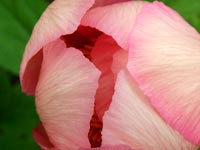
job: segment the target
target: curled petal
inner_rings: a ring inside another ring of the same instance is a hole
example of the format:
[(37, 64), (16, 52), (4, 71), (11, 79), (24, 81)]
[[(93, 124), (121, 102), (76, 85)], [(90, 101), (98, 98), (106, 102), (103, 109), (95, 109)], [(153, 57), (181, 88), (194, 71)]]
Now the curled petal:
[(49, 44), (44, 48), (44, 57), (42, 65), (40, 77), (38, 83), (36, 90), (36, 103), (37, 111), (39, 115), (43, 125), (52, 144), (58, 149), (76, 149), (82, 147), (89, 147), (90, 145), (88, 138), (88, 134), (90, 126), (90, 120), (92, 116), (94, 107), (94, 98), (96, 90), (98, 85), (98, 81), (100, 73), (91, 62), (83, 56), (83, 55), (80, 51), (73, 48), (67, 48), (64, 42), (60, 40), (56, 40), (56, 41)]
[(128, 68), (134, 78), (136, 79), (144, 93), (149, 97), (152, 104), (160, 114), (169, 124), (180, 132), (187, 139), (196, 144), (200, 144), (200, 116), (199, 118), (200, 110), (200, 94), (199, 96), (200, 87), (200, 35), (180, 16), (175, 12), (169, 8), (158, 2), (154, 2), (153, 4), (145, 4), (142, 11), (138, 17), (136, 24), (131, 37)]
[(81, 22), (82, 25), (89, 26), (96, 28), (101, 31), (113, 37), (122, 48), (127, 50), (129, 46), (128, 40), (129, 41), (130, 34), (134, 25), (135, 20), (136, 16), (141, 9), (144, 2), (140, 1), (131, 1), (129, 2), (117, 3), (115, 4), (102, 7), (100, 7), (89, 10), (83, 18)]
[(102, 145), (108, 145), (125, 144), (129, 145), (132, 149), (153, 150), (162, 150), (160, 149), (167, 150), (196, 150), (197, 147), (187, 141), (175, 130), (165, 123), (162, 119), (156, 112), (151, 105), (148, 100), (143, 94), (140, 90), (137, 85), (133, 80), (128, 71), (124, 70), (119, 73), (116, 83), (115, 90), (112, 102), (109, 109), (104, 116), (104, 125), (102, 135)]
[(40, 147), (44, 150), (55, 150), (54, 146), (52, 144), (49, 140), (49, 139), (48, 135), (47, 135), (45, 130), (42, 124), (38, 124), (34, 130), (33, 129), (33, 134), (34, 138)]
[[(40, 19), (35, 26), (31, 37), (26, 47), (26, 49), (23, 58), (20, 70), (20, 79), (22, 87), (22, 89), (25, 93), (34, 95), (35, 89), (39, 75), (40, 66), (42, 61), (41, 56), (37, 57), (37, 55), (42, 48), (44, 46), (50, 42), (55, 40), (57, 39), (62, 35), (69, 34), (75, 31), (80, 23), (80, 21), (83, 16), (87, 10), (91, 7), (94, 2), (94, 0), (56, 0), (50, 4), (43, 14)], [(32, 61), (32, 63), (29, 62)]]

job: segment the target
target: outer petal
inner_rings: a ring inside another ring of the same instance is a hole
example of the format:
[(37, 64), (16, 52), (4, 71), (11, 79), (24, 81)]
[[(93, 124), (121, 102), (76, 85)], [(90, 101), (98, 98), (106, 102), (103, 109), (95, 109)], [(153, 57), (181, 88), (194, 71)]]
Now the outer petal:
[(34, 130), (33, 129), (33, 134), (34, 138), (40, 147), (44, 150), (55, 150), (54, 146), (52, 144), (49, 140), (49, 139), (48, 135), (47, 135), (45, 130), (42, 124), (38, 124)]
[(132, 1), (128, 2), (118, 3), (111, 5), (105, 6), (92, 9), (86, 13), (81, 22), (82, 25), (94, 27), (103, 32), (113, 37), (117, 42), (123, 49), (128, 49), (129, 45), (128, 43), (131, 31), (133, 27), (135, 20), (136, 16), (142, 7), (142, 5), (145, 3), (141, 1)]
[(38, 113), (51, 142), (57, 149), (76, 149), (80, 147), (89, 147), (88, 133), (90, 126), (90, 120), (93, 113), (94, 103), (94, 97), (98, 84), (98, 79), (100, 74), (92, 63), (87, 60), (80, 51), (73, 48), (65, 48), (64, 42), (58, 40), (52, 43), (51, 43), (44, 48), (44, 59), (42, 65), (41, 72), (36, 91), (36, 104)]
[[(55, 0), (45, 11), (36, 25), (34, 29), (31, 37), (26, 47), (26, 48), (21, 66), (20, 74), (20, 78), (22, 86), (22, 90), (28, 94), (34, 94), (37, 81), (39, 74), (40, 67), (41, 61), (42, 61), (41, 56), (39, 56), (35, 58), (33, 57), (40, 51), (44, 45), (48, 44), (48, 43), (57, 39), (62, 35), (69, 34), (75, 31), (79, 24), (81, 19), (87, 10), (91, 7), (94, 2), (94, 0)], [(36, 59), (33, 62), (32, 59)]]
[(174, 130), (164, 122), (151, 106), (146, 98), (142, 93), (137, 86), (133, 81), (131, 77), (127, 71), (121, 71), (118, 76), (115, 88), (115, 93), (111, 104), (108, 112), (105, 113), (104, 120), (104, 126), (102, 136), (103, 145), (107, 145), (109, 144), (113, 145), (120, 144), (126, 144), (130, 146), (134, 149), (151, 150), (192, 150), (192, 149), (196, 150), (197, 146), (193, 145), (184, 139), (178, 132)]
[(149, 97), (152, 103), (161, 115), (170, 125), (176, 129), (188, 139), (196, 144), (200, 144), (200, 116), (199, 118), (200, 110), (200, 93), (199, 95), (200, 87), (200, 35), (188, 24), (175, 12), (157, 1), (152, 4), (146, 4), (143, 8), (142, 12), (136, 21), (136, 25), (133, 31), (131, 41), (130, 40), (131, 46), (128, 67), (130, 72), (136, 79), (144, 93)]
[(109, 145), (105, 146), (97, 148), (81, 148), (78, 150), (133, 150), (133, 149), (126, 145), (118, 145), (112, 146)]

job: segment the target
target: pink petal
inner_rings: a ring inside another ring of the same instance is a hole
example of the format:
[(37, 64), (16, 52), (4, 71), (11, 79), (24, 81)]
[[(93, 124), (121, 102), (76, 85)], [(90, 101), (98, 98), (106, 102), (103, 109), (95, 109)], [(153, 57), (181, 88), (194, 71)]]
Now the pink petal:
[(45, 130), (42, 124), (38, 124), (34, 130), (33, 129), (33, 134), (34, 138), (40, 147), (44, 150), (55, 150), (53, 145), (52, 144), (49, 140), (49, 139), (48, 135), (47, 135)]
[(110, 5), (116, 3), (124, 2), (127, 1), (131, 1), (129, 0), (95, 0), (95, 5), (94, 3), (93, 7), (97, 7), (101, 6)]
[(81, 148), (78, 150), (133, 150), (133, 149), (126, 145), (117, 145), (113, 146), (107, 145), (109, 146), (105, 146), (96, 148)]
[(163, 121), (161, 117), (156, 113), (147, 99), (140, 90), (136, 84), (133, 80), (128, 71), (124, 70), (119, 73), (116, 83), (114, 96), (108, 112), (105, 113), (104, 118), (104, 125), (102, 135), (103, 146), (108, 145), (124, 144), (129, 145), (132, 149), (153, 150), (162, 150), (160, 149), (169, 150), (195, 150), (198, 148), (192, 144), (187, 141), (176, 131)]
[(108, 108), (112, 99), (112, 96), (114, 92), (115, 77), (113, 72), (112, 72), (111, 68), (113, 61), (113, 55), (118, 51), (122, 49), (117, 45), (117, 44), (112, 38), (112, 37), (105, 35), (101, 35), (97, 40), (93, 49), (91, 53), (92, 61), (101, 72), (101, 76), (99, 80), (99, 86), (96, 93), (95, 100), (95, 109), (99, 118), (102, 119), (102, 117), (104, 113)]
[[(87, 1), (79, 0), (55, 0), (45, 11), (36, 25), (34, 29), (31, 37), (26, 47), (26, 48), (21, 66), (20, 74), (20, 78), (22, 86), (22, 90), (28, 94), (34, 94), (38, 76), (39, 76), (39, 72), (40, 68), (39, 69), (38, 64), (41, 64), (41, 56), (37, 59), (37, 54), (42, 48), (44, 46), (50, 42), (55, 40), (57, 39), (62, 35), (69, 34), (75, 31), (79, 24), (81, 19), (87, 10), (91, 7), (94, 2), (94, 0), (85, 0)], [(32, 61), (31, 63), (28, 61)]]
[(105, 6), (92, 9), (86, 13), (81, 22), (82, 25), (89, 26), (96, 28), (101, 31), (113, 37), (117, 42), (123, 49), (128, 49), (129, 45), (129, 41), (130, 33), (134, 25), (136, 16), (142, 7), (142, 5), (145, 3), (141, 1), (137, 1), (135, 2), (132, 1), (128, 2), (118, 3), (111, 5)]
[(36, 101), (37, 111), (50, 140), (54, 146), (58, 149), (76, 149), (80, 147), (91, 147), (88, 138), (88, 134), (90, 126), (90, 120), (92, 116), (94, 107), (94, 98), (96, 90), (98, 85), (98, 81), (100, 74), (93, 64), (86, 59), (80, 51), (73, 48), (65, 48), (66, 46), (64, 42), (60, 40), (58, 40), (47, 45), (44, 49), (44, 59), (42, 65), (40, 76), (36, 90)]
[(199, 94), (200, 88), (200, 35), (186, 22), (175, 12), (169, 8), (158, 2), (154, 2), (153, 4), (145, 4), (141, 13), (136, 21), (136, 24), (132, 34), (131, 42), (130, 57), (129, 55), (128, 69), (135, 78), (143, 91), (150, 99), (153, 105), (161, 115), (169, 124), (180, 132), (187, 139), (197, 144), (200, 144), (200, 116), (199, 118), (200, 110), (200, 98)]

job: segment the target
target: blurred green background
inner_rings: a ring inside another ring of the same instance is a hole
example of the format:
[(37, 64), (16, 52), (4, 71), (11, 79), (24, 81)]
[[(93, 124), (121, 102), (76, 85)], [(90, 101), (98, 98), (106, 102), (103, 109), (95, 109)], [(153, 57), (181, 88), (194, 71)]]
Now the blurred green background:
[[(34, 141), (32, 135), (32, 130), (39, 121), (34, 107), (34, 99), (25, 95), (21, 92), (18, 76), (20, 63), (24, 49), (32, 30), (32, 28), (44, 9), (48, 6), (48, 0), (0, 0), (0, 103), (0, 149), (5, 150), (38, 150), (40, 149)], [(162, 0), (164, 3), (178, 11), (187, 21), (199, 31), (200, 31), (200, 4), (199, 0)]]

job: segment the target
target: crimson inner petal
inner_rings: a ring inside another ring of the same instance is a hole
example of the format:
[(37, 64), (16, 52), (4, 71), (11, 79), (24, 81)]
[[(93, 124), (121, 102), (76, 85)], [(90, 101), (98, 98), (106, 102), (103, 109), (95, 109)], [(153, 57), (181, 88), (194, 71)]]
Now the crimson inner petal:
[[(90, 60), (101, 72), (101, 76), (99, 80), (99, 86), (96, 93), (95, 98), (95, 103), (94, 112), (92, 117), (90, 121), (90, 129), (88, 133), (88, 138), (90, 142), (92, 148), (99, 147), (100, 147), (102, 142), (101, 133), (103, 126), (102, 118), (104, 114), (105, 111), (108, 110), (110, 104), (112, 99), (112, 96), (114, 92), (115, 76), (111, 69), (113, 58), (113, 54), (119, 49), (121, 49), (113, 39), (112, 37), (108, 36), (101, 32), (93, 28), (89, 27), (79, 26), (77, 30), (73, 33), (69, 35), (65, 35), (60, 38), (65, 41), (67, 47), (73, 47), (80, 50), (86, 58)], [(105, 84), (105, 83), (109, 83), (110, 84)]]
[(62, 36), (61, 39), (64, 40), (68, 48), (69, 47), (73, 47), (80, 50), (84, 55), (84, 56), (90, 60), (91, 60), (90, 54), (95, 43), (97, 38), (103, 33), (94, 28), (89, 27), (79, 26), (77, 30), (74, 33)]

